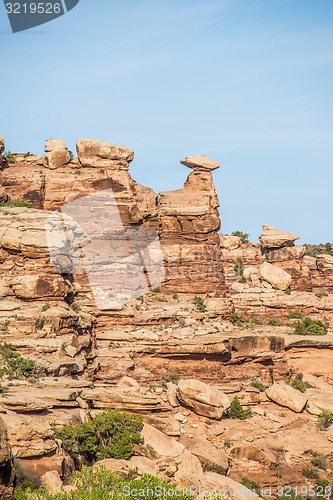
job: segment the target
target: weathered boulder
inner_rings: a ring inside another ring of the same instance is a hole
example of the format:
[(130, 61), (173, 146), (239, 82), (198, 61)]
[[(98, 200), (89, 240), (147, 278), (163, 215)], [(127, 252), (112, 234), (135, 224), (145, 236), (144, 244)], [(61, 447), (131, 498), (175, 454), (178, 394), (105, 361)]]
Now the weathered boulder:
[(285, 290), (290, 286), (292, 278), (291, 278), (290, 274), (285, 271), (276, 265), (268, 263), (269, 262), (264, 262), (259, 269), (259, 275), (262, 281), (269, 283), (273, 288), (280, 290)]
[(44, 151), (47, 153), (55, 151), (62, 150), (68, 151), (68, 148), (65, 142), (64, 141), (52, 138), (47, 140), (46, 141), (45, 147)]
[[(250, 490), (240, 483), (239, 483), (228, 477), (215, 473), (210, 472), (204, 475), (203, 488), (207, 490), (210, 489), (217, 490), (221, 498), (225, 498), (229, 497), (229, 496), (235, 500), (244, 500), (244, 498), (249, 498), (253, 500), (260, 500), (260, 496), (256, 494), (253, 490)], [(205, 495), (202, 493), (197, 498), (197, 500), (203, 500)]]
[(220, 246), (223, 248), (230, 250), (234, 250), (240, 247), (242, 242), (241, 238), (237, 236), (232, 236), (219, 234), (220, 240)]
[(191, 409), (196, 413), (200, 415), (215, 419), (221, 418), (223, 413), (229, 408), (230, 404), (228, 397), (216, 388), (194, 379), (190, 379), (188, 380), (182, 380), (178, 383), (177, 390), (177, 396), (181, 404)]
[(43, 157), (43, 164), (45, 168), (48, 168), (52, 170), (60, 168), (64, 166), (70, 162), (70, 155), (68, 151), (64, 149), (59, 149), (61, 150), (57, 150), (45, 153)]
[(191, 156), (186, 156), (186, 158), (182, 160), (181, 161), (180, 163), (186, 166), (195, 170), (202, 170), (211, 171), (216, 169), (220, 167), (220, 164), (215, 160), (211, 158), (207, 157), (203, 155), (202, 156), (196, 155), (189, 155)]
[(263, 225), (263, 231), (259, 239), (262, 247), (273, 248), (277, 248), (285, 246), (291, 246), (295, 243), (293, 242), (301, 237), (295, 234), (290, 232), (278, 231), (275, 227), (268, 225)]
[(58, 472), (56, 471), (47, 471), (40, 479), (41, 485), (47, 489), (50, 493), (55, 494), (59, 494), (63, 485), (62, 481)]
[(115, 169), (123, 167), (123, 169), (127, 169), (129, 164), (134, 158), (134, 152), (130, 149), (106, 142), (89, 139), (78, 139), (76, 147), (78, 155), (79, 161), (84, 167), (109, 168), (113, 168)]
[(227, 474), (229, 466), (228, 461), (228, 457), (225, 450), (217, 448), (210, 442), (204, 437), (199, 436), (195, 436), (190, 438), (186, 436), (180, 439), (180, 441), (185, 447), (189, 451), (198, 458), (204, 470), (207, 471), (216, 472), (223, 475)]
[(139, 454), (151, 460), (162, 459), (171, 459), (176, 463), (180, 463), (183, 457), (184, 446), (174, 439), (166, 435), (154, 427), (148, 424), (144, 424), (141, 435), (144, 439), (144, 443), (139, 445), (134, 445)]
[(167, 397), (169, 404), (173, 407), (177, 407), (180, 405), (179, 401), (177, 397), (177, 386), (171, 382), (168, 382), (167, 385)]
[(271, 400), (280, 405), (287, 407), (292, 410), (299, 413), (303, 410), (307, 402), (308, 398), (304, 394), (288, 385), (280, 383), (276, 383), (265, 390), (266, 394)]
[(5, 144), (3, 136), (0, 135), (0, 155), (5, 149)]

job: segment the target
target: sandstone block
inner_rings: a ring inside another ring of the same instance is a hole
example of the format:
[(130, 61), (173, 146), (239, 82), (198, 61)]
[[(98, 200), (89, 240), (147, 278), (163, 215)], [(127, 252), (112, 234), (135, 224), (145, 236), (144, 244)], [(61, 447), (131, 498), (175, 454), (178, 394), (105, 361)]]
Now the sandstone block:
[(46, 141), (45, 148), (44, 150), (46, 153), (55, 151), (62, 150), (68, 151), (68, 148), (65, 142), (64, 141), (52, 138)]
[(186, 156), (180, 163), (186, 166), (195, 170), (202, 170), (211, 171), (216, 169), (220, 167), (220, 164), (215, 160), (211, 158), (207, 157), (203, 155), (202, 156), (190, 155), (191, 156)]
[(58, 150), (45, 153), (43, 159), (43, 164), (45, 168), (48, 168), (52, 170), (60, 168), (64, 166), (70, 162), (70, 156), (68, 151), (63, 149), (59, 150)]
[(289, 273), (288, 273), (279, 267), (273, 264), (267, 263), (269, 262), (264, 262), (259, 269), (259, 273), (261, 280), (262, 280), (268, 283), (274, 288), (280, 290), (284, 290), (288, 288), (290, 284), (292, 279)]
[(188, 380), (182, 380), (178, 383), (177, 392), (177, 396), (182, 405), (190, 408), (197, 414), (211, 418), (217, 419), (221, 418), (223, 413), (229, 408), (230, 404), (228, 397), (216, 388), (194, 379), (190, 379)]
[(271, 400), (280, 405), (287, 407), (292, 410), (299, 413), (303, 410), (307, 402), (307, 397), (299, 391), (295, 390), (291, 386), (284, 384), (280, 383), (276, 383), (265, 390), (266, 394)]
[(0, 155), (5, 149), (5, 144), (3, 136), (0, 135)]
[(118, 168), (122, 166), (127, 169), (129, 163), (134, 159), (134, 152), (128, 148), (123, 147), (106, 142), (89, 139), (78, 139), (77, 144), (77, 151), (79, 160), (82, 165), (86, 167), (107, 168)]
[(295, 234), (290, 232), (278, 231), (275, 227), (268, 225), (263, 225), (263, 231), (259, 239), (261, 246), (271, 248), (277, 247), (290, 246), (294, 244), (294, 241), (300, 238), (299, 236)]

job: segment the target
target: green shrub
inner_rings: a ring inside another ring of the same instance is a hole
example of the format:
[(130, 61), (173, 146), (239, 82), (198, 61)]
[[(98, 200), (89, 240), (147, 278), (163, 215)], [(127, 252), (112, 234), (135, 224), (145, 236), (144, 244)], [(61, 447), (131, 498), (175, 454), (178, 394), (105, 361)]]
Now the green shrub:
[(151, 291), (155, 294), (160, 293), (160, 288), (158, 287), (155, 288)]
[(318, 292), (315, 294), (317, 298), (318, 296), (319, 300), (320, 298), (327, 297), (329, 294), (327, 292), (323, 291), (324, 292)]
[(31, 154), (31, 152), (27, 152), (24, 156), (24, 158), (30, 157), (35, 155)]
[(9, 345), (5, 343), (3, 344), (0, 343), (0, 378), (6, 375), (10, 378), (27, 378), (36, 375), (38, 371), (34, 362), (25, 358), (19, 353), (13, 351)]
[(203, 312), (205, 312), (207, 309), (205, 305), (204, 306), (204, 301), (202, 297), (198, 296), (195, 296), (193, 299), (193, 303), (196, 307), (198, 311)]
[(249, 480), (247, 477), (243, 477), (241, 483), (242, 484), (247, 488), (250, 490), (254, 490), (255, 491), (257, 495), (261, 496), (262, 489), (260, 484), (254, 481)]
[(267, 386), (266, 387), (263, 383), (256, 379), (255, 379), (251, 382), (251, 386), (256, 388), (260, 390), (262, 392), (264, 392), (266, 390)]
[(175, 290), (173, 292), (173, 298), (174, 300), (178, 300), (179, 297), (178, 292), (179, 291)]
[[(145, 474), (139, 479), (129, 480), (119, 476), (101, 466), (94, 467), (96, 468), (86, 467), (80, 472), (73, 473), (71, 478), (70, 483), (77, 488), (69, 493), (62, 493), (55, 495), (48, 492), (44, 489), (36, 490), (33, 488), (23, 489), (22, 487), (15, 489), (15, 500), (122, 500), (126, 498), (130, 500), (137, 500), (141, 498), (145, 500), (193, 500), (193, 498), (185, 489), (177, 488), (177, 484), (169, 483), (164, 479)], [(140, 495), (140, 491), (147, 492), (150, 490), (148, 494)]]
[(284, 290), (285, 294), (290, 295), (291, 295), (291, 291), (290, 288), (288, 288)]
[(0, 384), (0, 394), (6, 394), (4, 393), (8, 392), (8, 388), (3, 386)]
[(78, 426), (74, 427), (70, 425), (66, 426), (57, 433), (56, 437), (62, 441), (65, 450), (70, 453), (76, 455), (82, 455), (90, 464), (106, 458), (127, 459), (133, 455), (133, 444), (144, 442), (139, 435), (143, 425), (143, 417), (133, 414), (129, 417), (117, 410), (113, 411), (107, 410), (90, 421)]
[(270, 316), (272, 317), (268, 318), (267, 324), (271, 326), (283, 326), (284, 324), (279, 318), (275, 316)]
[(247, 278), (246, 280), (245, 276), (242, 276), (238, 281), (239, 283), (243, 283), (243, 284), (247, 282)]
[(288, 315), (289, 319), (304, 319), (305, 315), (302, 312), (298, 311), (289, 311), (289, 313)]
[(50, 307), (51, 306), (47, 303), (45, 303), (42, 307), (42, 312), (46, 312)]
[(315, 258), (319, 255), (322, 254), (326, 254), (333, 255), (332, 244), (328, 242), (324, 244), (315, 245), (305, 244), (306, 250), (305, 255), (307, 255)]
[(71, 162), (74, 158), (74, 155), (72, 151), (70, 150), (68, 150), (69, 156), (70, 156), (70, 160)]
[(230, 438), (225, 438), (224, 441), (224, 447), (226, 448), (230, 448), (232, 444), (232, 442)]
[(241, 277), (243, 276), (244, 270), (243, 260), (239, 257), (236, 262), (235, 266), (234, 267), (234, 271)]
[(229, 319), (232, 324), (240, 326), (242, 323), (246, 322), (245, 318), (237, 313), (232, 313), (234, 314), (231, 314)]
[(311, 479), (317, 479), (319, 478), (317, 469), (313, 467), (305, 467), (302, 469), (302, 473), (306, 478)]
[(10, 323), (9, 319), (8, 321), (7, 319), (0, 327), (0, 331), (6, 333), (8, 332), (8, 327)]
[(264, 323), (263, 319), (258, 317), (253, 317), (251, 321), (252, 324), (259, 325), (263, 325)]
[(330, 426), (333, 422), (333, 413), (329, 411), (323, 411), (319, 414), (318, 419), (318, 426), (320, 429), (321, 430), (325, 430), (330, 427)]
[(72, 310), (78, 313), (80, 310), (80, 306), (75, 302), (74, 301), (71, 305)]
[(234, 231), (230, 234), (233, 236), (240, 237), (242, 241), (243, 242), (247, 242), (249, 237), (249, 233), (247, 233), (240, 231)]
[(0, 203), (0, 207), (19, 208), (33, 208), (33, 206), (30, 202), (26, 202), (21, 199), (22, 198), (17, 198), (16, 200), (12, 201), (2, 202)]
[(228, 410), (228, 414), (230, 418), (235, 419), (244, 420), (251, 416), (252, 415), (252, 411), (248, 408), (244, 409), (240, 403), (240, 402), (237, 396), (235, 396), (232, 401)]
[(15, 158), (13, 154), (9, 151), (5, 151), (3, 155), (4, 160), (9, 164), (15, 163)]
[(326, 470), (327, 466), (326, 460), (322, 457), (319, 455), (315, 455), (311, 460), (311, 462), (313, 466), (323, 470)]
[(163, 382), (166, 383), (171, 382), (178, 383), (181, 378), (180, 375), (179, 375), (175, 373), (169, 374), (170, 373), (166, 373), (162, 375)]
[(321, 321), (317, 320), (313, 320), (309, 317), (305, 317), (302, 321), (297, 321), (297, 322), (293, 324), (294, 332), (297, 335), (326, 335), (327, 333), (327, 329), (325, 325)]
[(296, 378), (289, 384), (295, 389), (303, 393), (304, 393), (306, 389), (306, 385), (300, 379)]

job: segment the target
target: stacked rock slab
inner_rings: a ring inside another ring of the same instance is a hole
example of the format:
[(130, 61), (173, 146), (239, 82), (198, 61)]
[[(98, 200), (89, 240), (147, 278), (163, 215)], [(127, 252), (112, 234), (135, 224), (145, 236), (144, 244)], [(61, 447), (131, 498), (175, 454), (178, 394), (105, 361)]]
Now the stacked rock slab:
[(224, 274), (219, 243), (220, 220), (218, 211), (219, 203), (215, 190), (211, 172), (220, 166), (215, 160), (202, 156), (188, 156), (180, 162), (194, 170), (189, 175), (182, 189), (160, 193), (158, 220), (160, 227), (159, 231), (165, 256), (167, 273), (166, 286), (184, 292), (193, 293), (222, 292), (224, 288)]

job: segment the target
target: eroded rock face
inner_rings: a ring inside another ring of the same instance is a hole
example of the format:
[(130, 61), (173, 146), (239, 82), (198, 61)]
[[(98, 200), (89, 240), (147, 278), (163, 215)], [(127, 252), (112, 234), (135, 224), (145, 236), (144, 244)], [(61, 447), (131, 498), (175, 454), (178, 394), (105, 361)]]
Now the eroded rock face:
[(178, 383), (177, 392), (177, 396), (181, 404), (192, 409), (196, 413), (211, 418), (217, 419), (221, 418), (224, 412), (229, 408), (230, 404), (228, 397), (223, 393), (217, 389), (194, 379), (187, 380), (182, 380)]
[(2, 419), (0, 417), (0, 498), (6, 500), (12, 499), (14, 478), (15, 476), (12, 453), (8, 442), (6, 428), (4, 424)]
[(276, 403), (282, 406), (285, 406), (298, 413), (303, 410), (307, 402), (307, 397), (299, 391), (294, 389), (290, 386), (285, 384), (278, 383), (271, 386), (265, 391), (268, 397)]
[(262, 247), (274, 248), (274, 247), (278, 248), (286, 246), (292, 246), (296, 240), (300, 238), (299, 236), (295, 234), (290, 232), (278, 231), (275, 227), (268, 225), (263, 225), (263, 232), (259, 238), (260, 244), (261, 242)]
[(89, 139), (78, 139), (77, 144), (77, 150), (79, 161), (84, 167), (90, 167), (116, 169), (128, 169), (129, 163), (134, 159), (134, 152), (128, 148), (105, 142)]
[(264, 262), (259, 269), (259, 273), (261, 280), (262, 280), (270, 284), (274, 288), (280, 290), (285, 290), (290, 286), (292, 279), (290, 275), (278, 266)]

